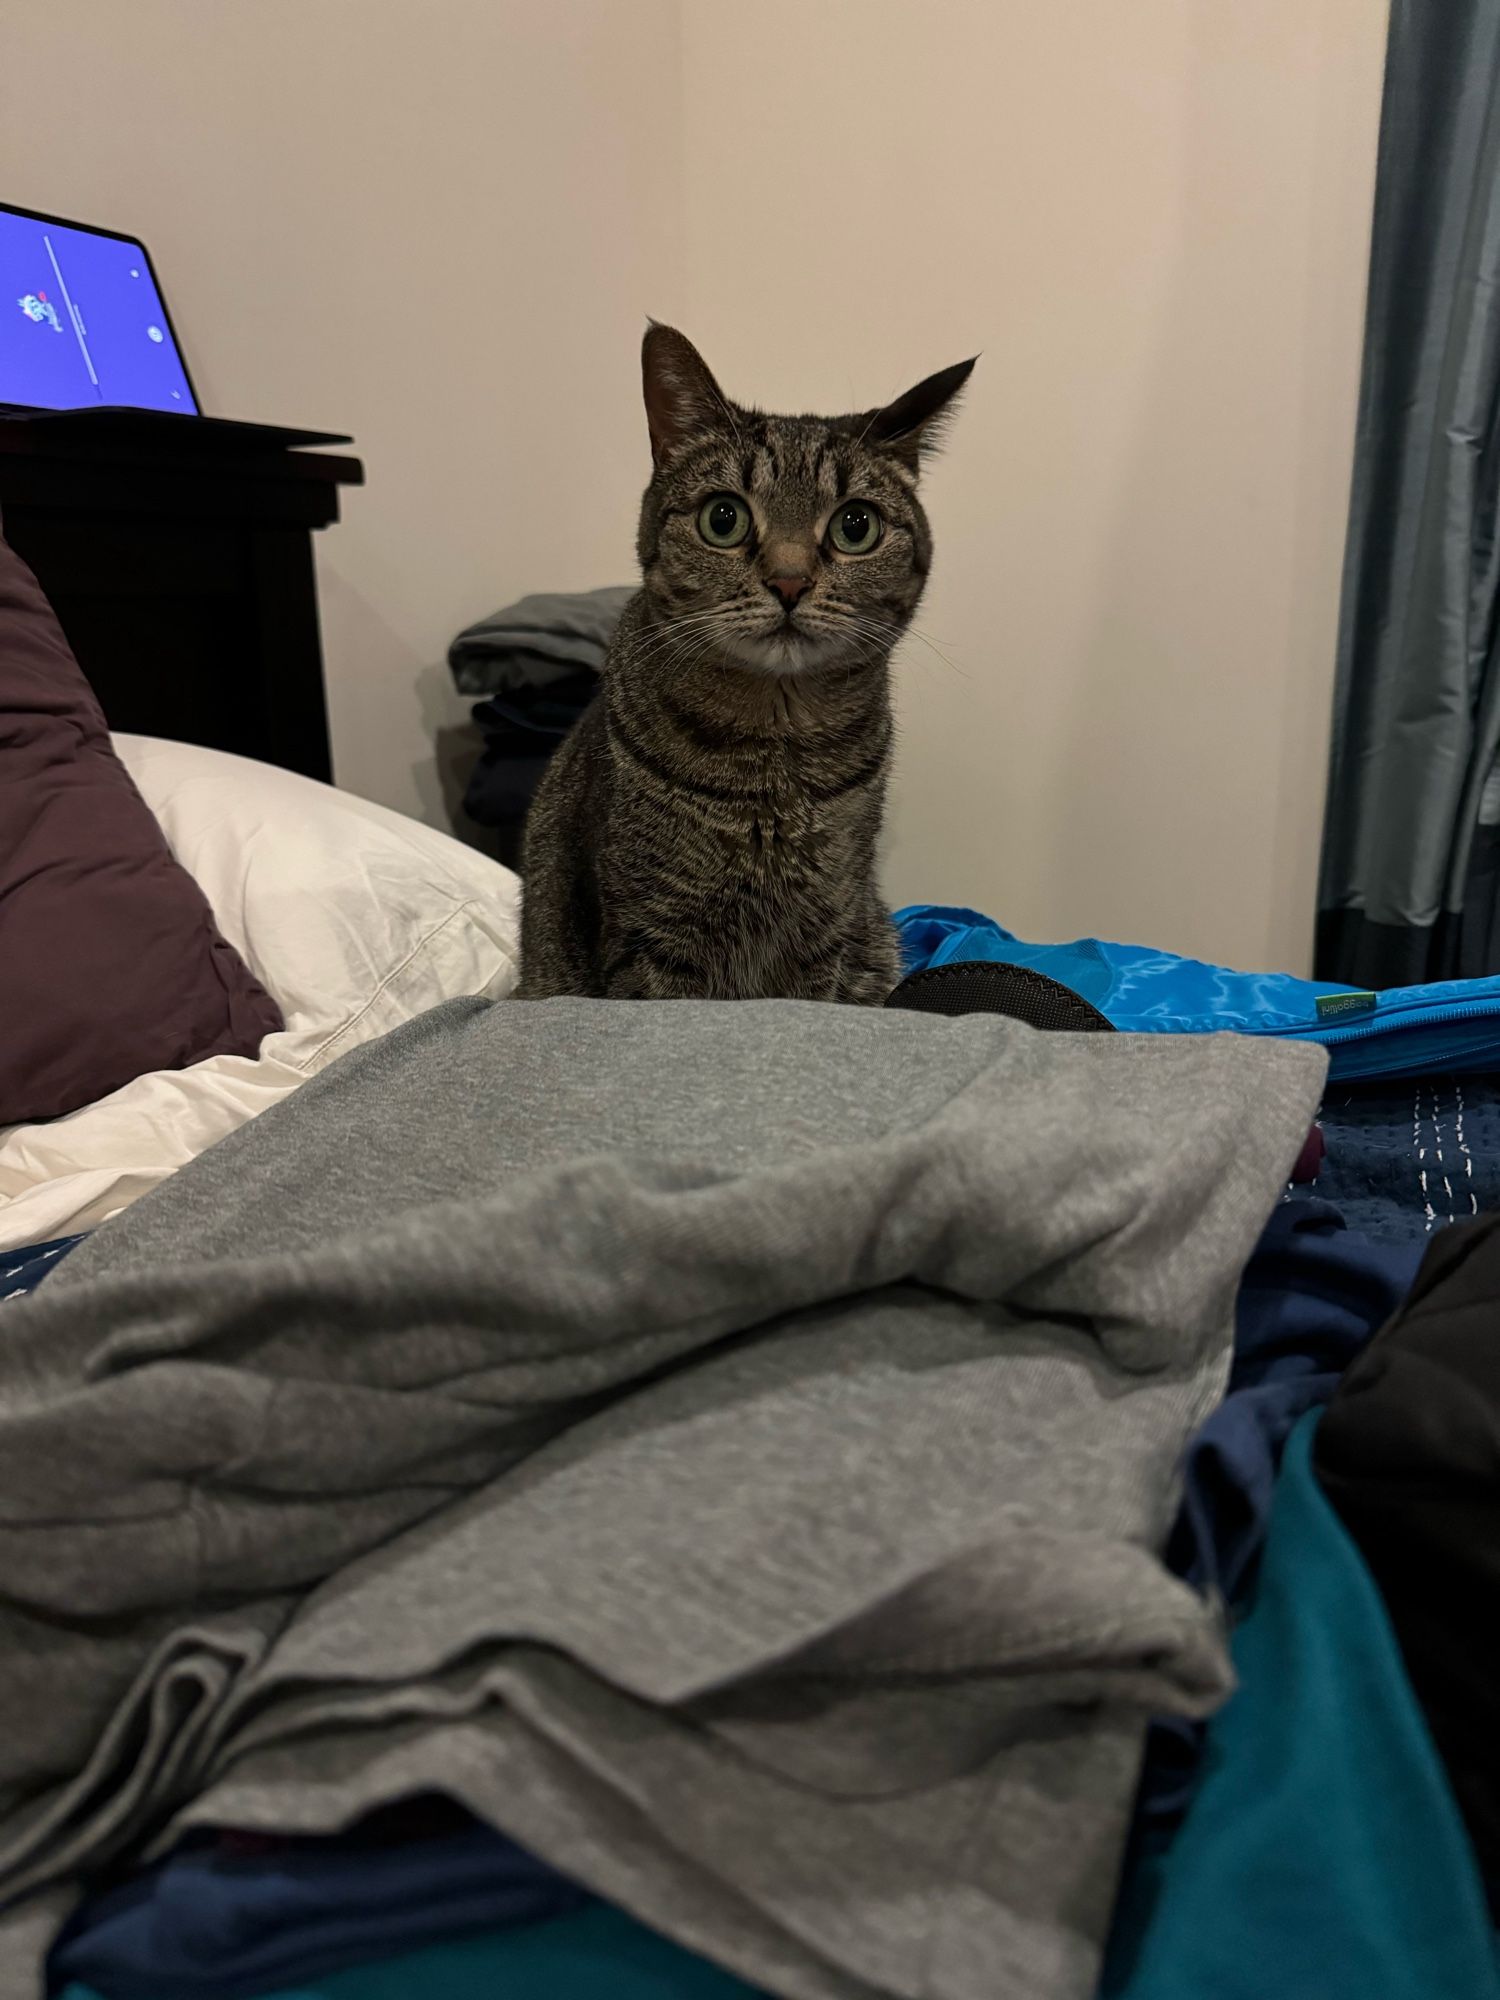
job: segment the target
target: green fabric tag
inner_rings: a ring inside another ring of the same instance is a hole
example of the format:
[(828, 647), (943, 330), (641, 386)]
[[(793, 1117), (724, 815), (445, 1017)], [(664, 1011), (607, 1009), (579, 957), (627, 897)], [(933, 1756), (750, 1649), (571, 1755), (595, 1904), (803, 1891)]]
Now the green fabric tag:
[(1378, 996), (1375, 991), (1351, 991), (1344, 993), (1317, 996), (1316, 1011), (1320, 1019), (1326, 1019), (1347, 1014), (1374, 1011)]

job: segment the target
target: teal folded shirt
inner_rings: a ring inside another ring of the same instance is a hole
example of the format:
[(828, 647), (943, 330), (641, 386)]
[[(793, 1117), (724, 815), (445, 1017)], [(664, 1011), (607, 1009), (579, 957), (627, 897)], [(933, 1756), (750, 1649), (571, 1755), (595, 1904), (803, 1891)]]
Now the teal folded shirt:
[(1310, 1461), (1315, 1412), (1301, 1422), (1288, 1441), (1255, 1595), (1232, 1646), (1240, 1688), (1210, 1726), (1201, 1780), (1186, 1818), (1164, 1854), (1138, 1856), (1127, 1879), (1102, 1994), (1113, 2000), (1500, 2000), (1495, 1941), (1468, 1838), (1414, 1696), (1382, 1600), (1358, 1552), (1317, 1485)]
[[(606, 1905), (555, 1921), (492, 1932), (330, 1975), (270, 1996), (266, 2000), (760, 2000), (759, 1992)], [(107, 2000), (77, 1983), (66, 1989), (60, 2000)]]

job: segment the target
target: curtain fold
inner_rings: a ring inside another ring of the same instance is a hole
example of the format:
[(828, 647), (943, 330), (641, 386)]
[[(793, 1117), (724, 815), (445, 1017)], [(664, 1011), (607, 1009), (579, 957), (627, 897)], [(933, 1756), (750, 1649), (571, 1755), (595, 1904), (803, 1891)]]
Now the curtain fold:
[(1500, 0), (1393, 0), (1384, 86), (1356, 452), (1343, 586), (1328, 801), (1320, 879), (1316, 974), (1371, 988), (1500, 970), (1500, 671), (1497, 655), (1500, 554), (1496, 495), (1500, 487)]

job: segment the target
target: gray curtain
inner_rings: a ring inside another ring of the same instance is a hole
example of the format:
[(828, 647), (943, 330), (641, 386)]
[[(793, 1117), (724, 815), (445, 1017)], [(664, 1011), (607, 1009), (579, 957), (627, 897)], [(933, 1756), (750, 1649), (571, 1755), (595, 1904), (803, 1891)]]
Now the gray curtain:
[(1367, 988), (1500, 970), (1500, 661), (1496, 657), (1500, 578), (1496, 501), (1500, 485), (1500, 0), (1393, 0), (1386, 64), (1356, 456), (1343, 587), (1329, 794), (1320, 883), (1317, 964), (1318, 975)]

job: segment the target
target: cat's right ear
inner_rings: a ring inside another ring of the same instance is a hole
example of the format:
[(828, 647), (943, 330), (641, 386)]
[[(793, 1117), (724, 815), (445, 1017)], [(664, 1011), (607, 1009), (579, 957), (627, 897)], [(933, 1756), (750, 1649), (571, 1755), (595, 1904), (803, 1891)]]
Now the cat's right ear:
[(735, 432), (731, 407), (695, 346), (675, 328), (654, 322), (650, 322), (642, 346), (643, 391), (654, 463), (659, 466), (692, 439), (716, 432)]

